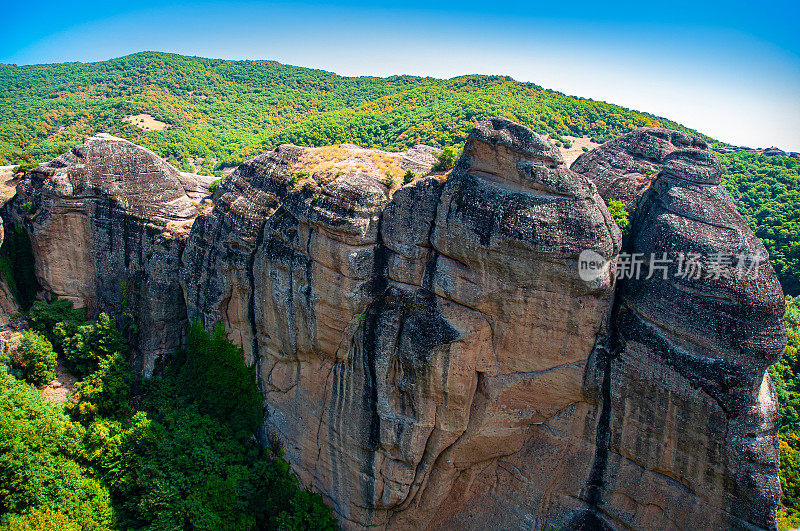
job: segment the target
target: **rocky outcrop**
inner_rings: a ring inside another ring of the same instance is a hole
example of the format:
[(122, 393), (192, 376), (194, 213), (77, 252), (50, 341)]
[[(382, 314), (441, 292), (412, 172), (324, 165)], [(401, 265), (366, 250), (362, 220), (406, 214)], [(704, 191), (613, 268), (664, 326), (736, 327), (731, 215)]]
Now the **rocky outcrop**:
[(698, 137), (678, 131), (656, 128), (639, 128), (582, 155), (570, 166), (574, 172), (589, 177), (596, 185), (599, 193), (606, 201), (614, 199), (622, 202), (632, 208), (660, 171), (664, 171), (678, 178), (711, 184), (720, 171), (719, 163), (709, 150), (706, 142)]
[[(679, 528), (773, 528), (780, 489), (778, 478), (779, 454), (777, 431), (780, 422), (778, 403), (766, 368), (780, 358), (785, 347), (783, 294), (765, 249), (736, 210), (721, 182), (719, 165), (700, 140), (668, 131), (669, 144), (661, 131), (646, 130), (633, 132), (603, 146), (581, 163), (584, 170), (590, 160), (599, 167), (612, 166), (625, 179), (622, 169), (645, 163), (658, 172), (638, 202), (625, 257), (627, 278), (621, 279), (609, 339), (598, 352), (608, 416), (597, 431), (608, 443), (602, 474), (598, 474), (597, 507), (610, 527), (647, 527), (657, 520)], [(641, 258), (641, 275), (632, 274), (630, 266)], [(603, 170), (592, 177), (607, 182), (611, 172)], [(608, 199), (625, 199), (611, 194)], [(628, 161), (626, 165), (608, 161)]]
[[(315, 174), (293, 185), (293, 169), (314, 151), (287, 145), (245, 163), (219, 187), (212, 216), (197, 221), (187, 246), (182, 277), (191, 320), (200, 316), (208, 326), (221, 319), (258, 365), (266, 399), (265, 433), (284, 442), (286, 456), (303, 481), (324, 494), (342, 518), (352, 525), (401, 527), (424, 526), (437, 519), (444, 527), (472, 514), (464, 505), (495, 493), (515, 497), (520, 475), (531, 477), (544, 514), (571, 505), (592, 465), (596, 400), (581, 393), (587, 361), (608, 312), (613, 282), (610, 272), (619, 246), (619, 233), (591, 183), (565, 168), (557, 151), (525, 127), (496, 118), (473, 132), (460, 163), (447, 180), (427, 176), (388, 195), (383, 173), (374, 168), (344, 170), (331, 180)], [(553, 475), (529, 457), (540, 448), (580, 455), (580, 466), (562, 469), (572, 481), (572, 491), (552, 487)], [(611, 261), (601, 279), (586, 283), (577, 276), (577, 258), (583, 249), (592, 249)], [(503, 475), (503, 489), (489, 488), (498, 474)], [(553, 426), (569, 424), (576, 433), (558, 432)], [(510, 512), (504, 522), (519, 521)]]
[(139, 331), (131, 339), (137, 350), (136, 366), (145, 374), (150, 374), (159, 356), (173, 351), (182, 341), (186, 325), (186, 311), (182, 293), (176, 280), (186, 235), (198, 211), (195, 201), (204, 196), (209, 179), (181, 173), (148, 150), (116, 137), (100, 133), (59, 157), (30, 171), (18, 185), (16, 195), (6, 207), (10, 217), (28, 231), (36, 262), (36, 276), (46, 293), (70, 299), (78, 306), (87, 306), (93, 315), (103, 311), (118, 315), (123, 312), (132, 313)]
[[(185, 321), (199, 319), (209, 328), (221, 321), (256, 369), (265, 401), (261, 441), (278, 440), (300, 480), (325, 496), (346, 528), (530, 529), (773, 528), (778, 498), (777, 405), (766, 367), (778, 359), (785, 345), (782, 292), (759, 240), (749, 230), (719, 182), (719, 165), (702, 140), (671, 130), (641, 129), (589, 152), (567, 169), (557, 149), (526, 127), (494, 117), (471, 132), (459, 162), (449, 175), (429, 175), (400, 186), (405, 170), (427, 174), (438, 150), (421, 145), (399, 154), (347, 145), (313, 148), (285, 145), (243, 163), (215, 189), (212, 209), (196, 208), (204, 189), (198, 178), (181, 174), (147, 151), (115, 138), (97, 137), (27, 175), (10, 210), (32, 236), (40, 281), (50, 292), (73, 297), (97, 311), (121, 306), (123, 280), (138, 323), (143, 372), (153, 369), (156, 354), (181, 343)], [(625, 247), (603, 200), (619, 199), (636, 208)], [(596, 267), (589, 276), (578, 266), (588, 254)], [(617, 278), (615, 270), (632, 272), (639, 259), (640, 273)]]

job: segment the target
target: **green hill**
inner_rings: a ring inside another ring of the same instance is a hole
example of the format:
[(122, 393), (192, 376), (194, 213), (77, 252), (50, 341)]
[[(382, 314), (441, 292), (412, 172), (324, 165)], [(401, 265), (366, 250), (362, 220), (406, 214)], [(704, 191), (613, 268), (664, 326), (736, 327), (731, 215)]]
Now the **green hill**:
[[(501, 76), (465, 76), (447, 80), (408, 76), (351, 78), (323, 71), (284, 65), (271, 61), (229, 61), (153, 52), (144, 52), (106, 61), (24, 66), (0, 65), (0, 164), (45, 161), (97, 131), (109, 132), (148, 147), (183, 170), (212, 174), (282, 143), (317, 146), (344, 142), (395, 150), (422, 143), (440, 146), (459, 145), (477, 122), (494, 115), (506, 116), (559, 140), (562, 135), (590, 136), (601, 143), (639, 126), (661, 126), (700, 134), (666, 119), (614, 105), (571, 96)], [(800, 249), (798, 227), (800, 216), (800, 170), (795, 159), (738, 154), (719, 156), (726, 168), (725, 181), (740, 209), (767, 246), (786, 292), (800, 295)]]
[[(422, 142), (440, 146), (459, 144), (476, 122), (493, 115), (506, 115), (541, 132), (556, 135), (590, 135), (599, 140), (609, 139), (638, 126), (657, 125), (688, 130), (675, 122), (605, 103), (573, 97), (501, 76), (467, 76), (446, 80), (408, 76), (347, 78), (329, 72), (289, 66), (270, 61), (227, 61), (151, 52), (146, 52), (91, 64), (74, 63), (25, 66), (0, 65), (0, 163), (18, 162), (13, 152), (22, 151), (42, 160), (58, 152), (62, 143), (74, 143), (100, 129), (147, 146), (162, 156), (178, 162), (213, 159), (213, 165), (237, 163), (276, 144), (290, 142), (303, 145), (323, 145), (348, 141), (367, 146), (398, 149)], [(147, 114), (169, 126), (166, 130), (148, 132), (124, 121), (125, 116)]]

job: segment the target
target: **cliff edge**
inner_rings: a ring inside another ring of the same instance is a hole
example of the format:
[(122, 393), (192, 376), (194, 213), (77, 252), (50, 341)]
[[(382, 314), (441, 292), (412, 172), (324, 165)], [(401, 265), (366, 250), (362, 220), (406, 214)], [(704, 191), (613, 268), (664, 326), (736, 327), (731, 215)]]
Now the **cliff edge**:
[[(38, 279), (47, 291), (111, 312), (126, 303), (137, 321), (138, 369), (147, 375), (158, 368), (158, 358), (181, 343), (186, 322), (198, 319), (209, 328), (221, 321), (256, 369), (265, 401), (261, 441), (279, 439), (296, 474), (329, 502), (346, 528), (533, 529), (718, 528), (774, 528), (778, 499), (778, 407), (766, 367), (780, 358), (784, 347), (783, 294), (762, 245), (737, 212), (719, 180), (719, 165), (703, 141), (676, 131), (639, 129), (582, 156), (568, 169), (557, 149), (531, 130), (504, 118), (492, 118), (475, 127), (453, 171), (399, 182), (405, 170), (428, 174), (439, 151), (424, 145), (395, 154), (346, 144), (315, 149), (284, 145), (243, 163), (206, 199), (204, 178), (180, 173), (147, 150), (113, 137), (99, 135), (27, 175), (7, 209), (32, 237)], [(636, 209), (625, 243), (604, 202), (618, 198)], [(591, 274), (581, 267), (591, 257)]]

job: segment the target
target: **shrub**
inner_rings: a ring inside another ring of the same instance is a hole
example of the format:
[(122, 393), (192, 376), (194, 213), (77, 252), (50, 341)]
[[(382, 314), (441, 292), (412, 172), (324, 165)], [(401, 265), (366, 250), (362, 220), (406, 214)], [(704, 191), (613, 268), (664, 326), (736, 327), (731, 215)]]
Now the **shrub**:
[(453, 168), (457, 156), (457, 152), (454, 148), (450, 147), (445, 147), (439, 155), (435, 164), (432, 169), (434, 171), (445, 171)]
[(57, 361), (57, 357), (50, 342), (47, 338), (35, 331), (26, 329), (16, 350), (15, 365), (21, 370), (25, 380), (35, 385), (42, 385), (54, 379), (55, 375), (54, 371)]
[(49, 531), (53, 530), (64, 531), (81, 531), (80, 525), (76, 522), (72, 520), (66, 515), (45, 509), (35, 509), (22, 515), (11, 515), (6, 522), (0, 524), (0, 531)]
[(307, 178), (310, 176), (309, 172), (305, 170), (301, 170), (293, 173), (289, 180), (289, 185), (293, 187), (299, 182), (303, 179)]
[(26, 162), (14, 167), (12, 172), (14, 176), (24, 173), (38, 166), (38, 162)]
[(71, 301), (55, 297), (51, 302), (35, 301), (27, 313), (30, 328), (44, 335), (53, 345), (55, 352), (63, 352), (63, 341), (77, 332), (77, 328), (87, 322), (86, 308), (75, 309)]
[(383, 184), (389, 188), (393, 188), (394, 187), (396, 183), (396, 179), (394, 175), (389, 170), (385, 170), (385, 179), (383, 180)]
[(214, 194), (222, 179), (216, 179), (210, 183), (208, 187), (208, 191), (209, 195), (213, 195)]
[(98, 369), (92, 373), (83, 381), (79, 383), (73, 395), (73, 401), (67, 404), (67, 408), (74, 417), (83, 420), (90, 420), (100, 416), (108, 419), (122, 420), (129, 414), (131, 394), (134, 377), (127, 360), (121, 352), (116, 352), (109, 357), (101, 360)]
[(622, 236), (626, 236), (628, 234), (630, 225), (629, 214), (624, 203), (616, 200), (610, 200), (608, 203), (608, 208), (610, 213), (622, 232)]
[(583, 146), (582, 149), (583, 152), (588, 152), (589, 150), (589, 148), (585, 146)]
[(127, 351), (127, 346), (117, 328), (116, 320), (101, 312), (95, 322), (78, 326), (73, 335), (64, 338), (63, 343), (64, 355), (71, 372), (81, 378), (86, 376), (97, 369), (101, 360), (109, 358), (114, 354), (119, 352), (125, 355)]
[(410, 170), (407, 170), (404, 175), (403, 178), (403, 184), (408, 184), (414, 180), (417, 176), (416, 173)]

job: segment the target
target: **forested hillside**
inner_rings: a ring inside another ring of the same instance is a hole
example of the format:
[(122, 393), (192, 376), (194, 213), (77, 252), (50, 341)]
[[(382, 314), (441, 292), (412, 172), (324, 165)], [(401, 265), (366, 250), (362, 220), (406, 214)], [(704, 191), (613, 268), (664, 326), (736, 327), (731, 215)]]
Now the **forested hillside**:
[[(459, 144), (474, 125), (486, 117), (501, 114), (553, 135), (590, 135), (602, 142), (638, 126), (655, 125), (684, 129), (678, 124), (658, 117), (591, 100), (576, 98), (500, 76), (467, 76), (446, 80), (408, 76), (346, 78), (324, 71), (288, 66), (269, 61), (228, 61), (146, 52), (97, 63), (71, 63), (17, 67), (0, 65), (0, 163), (21, 162), (16, 152), (25, 152), (42, 161), (59, 151), (64, 143), (73, 143), (97, 131), (106, 131), (147, 146), (175, 162), (211, 158), (214, 165), (237, 163), (278, 143), (321, 145), (349, 141), (368, 147), (398, 149), (422, 142), (439, 146)], [(124, 121), (126, 115), (148, 114), (169, 126), (163, 131), (146, 131)]]
[(734, 154), (717, 154), (724, 170), (723, 179), (737, 207), (766, 247), (770, 255), (772, 264), (778, 274), (785, 292), (796, 297), (800, 292), (800, 161), (788, 157), (738, 153)]
[[(32, 164), (49, 159), (95, 132), (106, 131), (148, 147), (183, 170), (212, 174), (285, 142), (313, 146), (352, 142), (363, 146), (398, 150), (421, 142), (442, 147), (460, 145), (473, 125), (490, 116), (503, 114), (559, 141), (562, 135), (590, 136), (600, 143), (640, 126), (660, 126), (698, 133), (666, 119), (600, 102), (570, 96), (501, 76), (467, 76), (446, 80), (408, 76), (347, 78), (323, 71), (283, 65), (275, 62), (216, 60), (152, 52), (145, 52), (103, 62), (24, 66), (0, 65), (0, 164)], [(766, 245), (786, 293), (800, 295), (800, 172), (796, 159), (739, 153), (719, 156), (725, 169), (725, 181), (739, 208)]]

